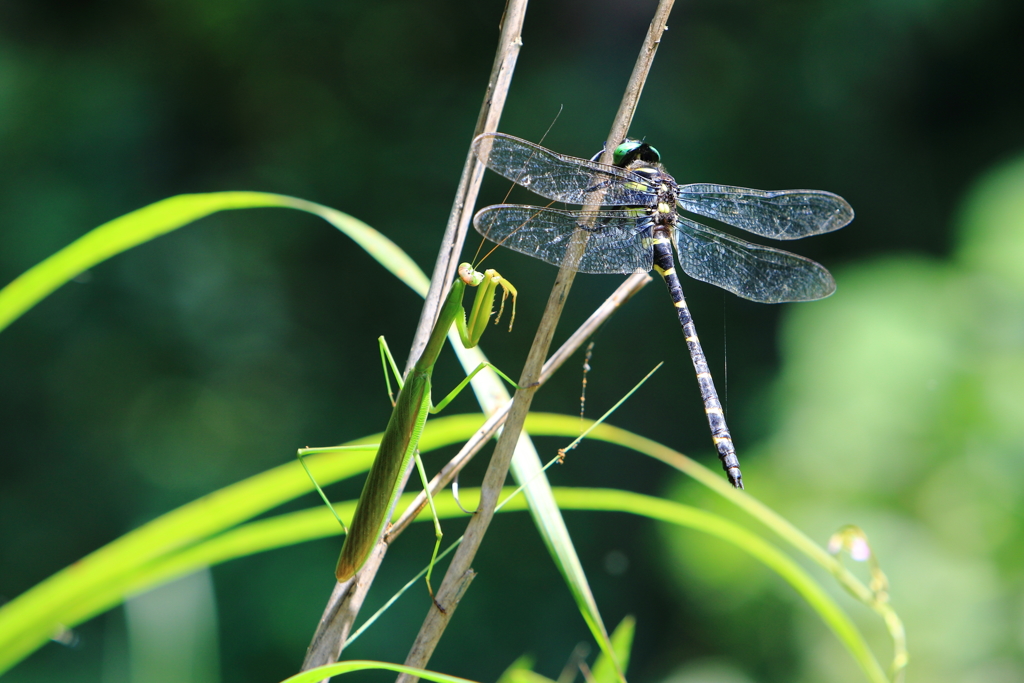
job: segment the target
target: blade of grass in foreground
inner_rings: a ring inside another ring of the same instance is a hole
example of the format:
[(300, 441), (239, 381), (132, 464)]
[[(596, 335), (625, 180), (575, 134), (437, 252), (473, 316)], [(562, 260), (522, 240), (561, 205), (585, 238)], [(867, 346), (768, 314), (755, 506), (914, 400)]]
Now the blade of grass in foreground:
[[(66, 570), (0, 609), (0, 653), (13, 654), (14, 650), (34, 649), (51, 635), (54, 624), (72, 626), (120, 602), (126, 595), (225, 560), (337, 533), (337, 526), (331, 514), (319, 507), (247, 524), (186, 547), (180, 544), (147, 562), (137, 563), (105, 582), (82, 585), (81, 576), (100, 573), (94, 563), (138, 562), (138, 552), (117, 552), (116, 545), (169, 543), (164, 533), (190, 529), (187, 523), (171, 524), (166, 517), (210, 516), (209, 502), (218, 501), (221, 511), (235, 513), (245, 500), (254, 498), (263, 501), (253, 507), (273, 507), (276, 502), (293, 495), (281, 490), (292, 488), (300, 481), (305, 492), (312, 488), (297, 465), (290, 463), (229, 487), (152, 522), (80, 562), (72, 573)], [(670, 501), (614, 490), (556, 489), (556, 499), (563, 508), (628, 512), (704, 531), (745, 550), (785, 578), (810, 604), (854, 656), (871, 681), (886, 680), (856, 627), (825, 591), (797, 564), (754, 533), (716, 515)], [(428, 449), (467, 438), (480, 422), (480, 416), (451, 416), (435, 420), (421, 443)], [(576, 434), (579, 417), (541, 415), (530, 426), (535, 433)], [(345, 458), (327, 457), (312, 461), (319, 477), (337, 479)], [(612, 427), (602, 433), (600, 426), (592, 435), (620, 444), (640, 437)], [(438, 497), (438, 513), (445, 517), (461, 515), (451, 496)], [(52, 582), (50, 592), (62, 593), (45, 616), (37, 601)], [(504, 510), (525, 509), (525, 500), (516, 497)], [(473, 506), (475, 491), (463, 491), (465, 503)], [(0, 661), (0, 670), (13, 663)], [(35, 644), (24, 642), (28, 636)]]
[(357, 219), (331, 208), (289, 196), (256, 192), (218, 192), (212, 193), (178, 195), (152, 204), (102, 224), (24, 273), (0, 291), (0, 330), (4, 329), (33, 306), (58, 288), (83, 272), (116, 255), (217, 212), (228, 210), (254, 208), (290, 208), (304, 211), (322, 217), (358, 243), (387, 269), (418, 291), (426, 288), (426, 278), (413, 261), (390, 240)]
[(286, 679), (280, 683), (313, 683), (329, 677), (365, 670), (385, 670), (400, 673), (405, 673), (437, 683), (475, 683), (474, 681), (427, 670), (420, 669), (384, 662), (364, 660), (350, 660), (320, 667), (303, 672)]
[[(555, 488), (555, 497), (562, 509), (625, 512), (701, 531), (734, 545), (760, 561), (781, 576), (801, 595), (852, 654), (870, 680), (879, 683), (886, 679), (856, 626), (826, 591), (800, 566), (777, 548), (752, 532), (721, 516), (678, 503), (650, 496), (611, 489)], [(63, 624), (74, 625), (119, 603), (125, 595), (226, 560), (291, 544), (337, 534), (337, 524), (328, 512), (318, 507), (247, 524), (143, 567), (133, 577), (133, 582), (106, 593), (98, 592), (83, 596), (68, 605), (68, 611), (61, 615)], [(443, 518), (459, 517), (463, 514), (449, 494), (435, 500), (438, 515)], [(477, 488), (462, 491), (463, 505), (475, 505), (480, 494)], [(526, 500), (516, 497), (501, 511), (526, 510)], [(338, 506), (340, 514), (349, 511), (353, 503)], [(412, 494), (405, 494), (402, 503), (412, 501)], [(502, 495), (515, 491), (509, 486)]]
[[(615, 443), (657, 459), (686, 474), (721, 496), (759, 521), (796, 549), (833, 575), (840, 585), (852, 595), (873, 610), (883, 619), (894, 645), (894, 660), (898, 663), (908, 656), (899, 644), (904, 641), (902, 621), (890, 604), (877, 600), (873, 591), (842, 565), (838, 559), (765, 504), (748, 494), (739, 493), (715, 473), (688, 457), (652, 440), (607, 424), (601, 424), (589, 434), (589, 438)], [(527, 418), (526, 430), (533, 434), (575, 436), (578, 431), (578, 419), (561, 415), (534, 413)]]

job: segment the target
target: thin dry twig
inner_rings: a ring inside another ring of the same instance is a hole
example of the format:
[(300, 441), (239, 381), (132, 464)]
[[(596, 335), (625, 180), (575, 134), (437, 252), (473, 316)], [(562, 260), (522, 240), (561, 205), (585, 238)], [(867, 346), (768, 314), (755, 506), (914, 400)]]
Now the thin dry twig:
[[(485, 169), (470, 147), (435, 265), (430, 284), (405, 370), (406, 374), (421, 355), (437, 317), (440, 301), (453, 280)], [(472, 138), (484, 132), (496, 130), (501, 116), (522, 42), (521, 31), (525, 16), (527, 0), (509, 0), (502, 21), (498, 48), (482, 106)]]
[[(574, 260), (568, 254), (557, 277), (518, 385), (525, 388), (517, 391), (503, 431), (484, 478), (478, 510), (469, 523), (462, 543), (456, 552), (436, 596), (437, 601), (444, 611), (431, 607), (405, 663), (408, 667), (425, 668), (434, 649), (457, 606), (457, 593), (461, 580), (471, 568), (471, 564), (492, 518), (500, 490), (505, 480), (512, 457), (539, 381), (542, 361), (547, 351), (575, 274), (569, 265)], [(674, 0), (662, 0), (657, 9), (611, 130), (602, 161), (610, 163), (613, 150), (625, 138), (642, 89), (666, 24)], [(403, 674), (397, 678), (398, 683), (414, 683), (415, 677)], [(574, 240), (569, 249), (581, 249), (586, 242)]]
[[(484, 170), (471, 149), (468, 154), (441, 247), (406, 368), (406, 373), (421, 355), (436, 318), (440, 302), (448, 284), (452, 281)], [(302, 664), (301, 671), (336, 662), (382, 559), (386, 545), (380, 542), (370, 558), (352, 580), (336, 585), (327, 604)], [(498, 49), (474, 134), (496, 129), (504, 104), (522, 41), (521, 34), (527, 0), (509, 0), (503, 15)], [(403, 475), (407, 480), (412, 468)]]

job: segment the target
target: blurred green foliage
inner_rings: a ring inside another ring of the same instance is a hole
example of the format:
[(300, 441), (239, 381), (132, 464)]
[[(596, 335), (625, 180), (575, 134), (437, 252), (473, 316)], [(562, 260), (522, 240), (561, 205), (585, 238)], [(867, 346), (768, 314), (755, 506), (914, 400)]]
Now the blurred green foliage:
[[(683, 284), (719, 383), (728, 385), (729, 418), (752, 491), (821, 540), (849, 521), (865, 528), (892, 582), (892, 602), (908, 621), (912, 681), (1018, 680), (1024, 655), (1020, 586), (1021, 237), (1019, 168), (1011, 164), (976, 187), (961, 214), (954, 213), (976, 178), (1024, 151), (1020, 2), (827, 2), (683, 3), (676, 8), (631, 132), (655, 142), (677, 179), (767, 188), (810, 187), (842, 193), (859, 213), (852, 226), (797, 248), (835, 270), (840, 290), (826, 301), (792, 307), (779, 348), (773, 338), (778, 307), (748, 305), (695, 282)], [(490, 68), (501, 2), (126, 2), (0, 3), (0, 281), (6, 282), (96, 225), (179, 192), (246, 189), (287, 193), (346, 210), (387, 234), (424, 265), (432, 263)], [(380, 379), (374, 338), (385, 332), (397, 355), (410, 341), (420, 302), (349, 243), (314, 220), (279, 211), (215, 217), (104, 264), (56, 293), (0, 335), (0, 595), (13, 597), (76, 559), (176, 505), (293, 457), (296, 446), (337, 442), (381, 428), (390, 410)], [(815, 619), (764, 571), (711, 545), (683, 539), (689, 560), (669, 552), (647, 523), (573, 513), (567, 517), (608, 624), (637, 615), (631, 680), (842, 680), (857, 673)], [(502, 130), (537, 140), (564, 104), (546, 146), (587, 157), (601, 145), (654, 4), (573, 1), (533, 5)], [(527, 518), (501, 518), (475, 566), (481, 572), (430, 667), (489, 681), (525, 651), (537, 656), (537, 671), (554, 677), (586, 630)], [(218, 566), (213, 571), (223, 681), (277, 680), (295, 671), (330, 587), (337, 542), (325, 541)], [(665, 296), (652, 285), (600, 332), (589, 378), (587, 411), (598, 414), (662, 358), (661, 392), (639, 393), (612, 421), (713, 462), (692, 371)], [(9, 681), (128, 681), (129, 626), (117, 610), (76, 630), (77, 646), (51, 645), (8, 674)], [(499, 368), (517, 372), (555, 270), (512, 253), (488, 260), (521, 288), (516, 331), (486, 349)], [(663, 490), (663, 468), (587, 443), (554, 477), (556, 483)], [(394, 610), (350, 655), (400, 662), (426, 608)], [(379, 603), (426, 561), (431, 533), (423, 528), (394, 549), (370, 601)], [(567, 330), (616, 285), (612, 278), (578, 278), (564, 325)], [(574, 412), (580, 377), (569, 369), (534, 402), (537, 409)], [(438, 364), (438, 385), (453, 385), (459, 373), (451, 356)], [(507, 187), (490, 177), (482, 201), (500, 200)], [(330, 492), (335, 499), (358, 494), (358, 483)]]

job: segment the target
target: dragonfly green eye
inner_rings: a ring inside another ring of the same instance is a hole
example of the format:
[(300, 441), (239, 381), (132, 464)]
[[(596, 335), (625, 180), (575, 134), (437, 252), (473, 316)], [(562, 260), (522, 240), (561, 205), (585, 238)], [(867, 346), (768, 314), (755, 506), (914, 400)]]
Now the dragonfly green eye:
[(643, 141), (634, 139), (627, 139), (615, 149), (613, 156), (613, 162), (615, 166), (625, 167), (634, 161), (639, 160), (650, 163), (658, 163), (660, 160), (660, 154), (657, 150), (647, 143)]
[[(649, 163), (660, 163), (660, 153), (646, 142), (634, 139), (627, 139), (616, 148), (613, 154), (613, 166), (626, 167), (636, 160), (640, 160)], [(589, 159), (594, 162), (598, 162), (604, 151), (604, 146), (601, 151)]]
[(632, 139), (627, 139), (615, 149), (613, 156), (613, 164), (620, 166), (625, 165), (624, 163), (625, 158), (630, 155), (643, 144), (641, 141)]

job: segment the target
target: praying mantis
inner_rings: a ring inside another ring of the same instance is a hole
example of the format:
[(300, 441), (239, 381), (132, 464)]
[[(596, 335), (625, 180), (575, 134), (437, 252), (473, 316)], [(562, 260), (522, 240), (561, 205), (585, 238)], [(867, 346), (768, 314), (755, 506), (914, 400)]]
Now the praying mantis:
[[(436, 406), (432, 401), (432, 373), (452, 324), (456, 326), (461, 341), (468, 349), (477, 345), (491, 316), (498, 286), (503, 290), (500, 308), (494, 322), (499, 322), (507, 297), (512, 296), (512, 313), (509, 330), (514, 322), (517, 291), (510, 282), (492, 269), (480, 272), (467, 262), (458, 266), (458, 274), (442, 307), (423, 352), (404, 381), (382, 336), (379, 340), (386, 378), (388, 364), (399, 385), (399, 393), (359, 499), (334, 572), (339, 583), (351, 579), (367, 560), (388, 526), (401, 491), (405, 473), (414, 459), (433, 515), (436, 541), (426, 579), (428, 590), (433, 598), (430, 580), (442, 538), (442, 533), (418, 448), (418, 444), (428, 416), (441, 410), (463, 390), (478, 372), (488, 366), (514, 387), (517, 383), (488, 362), (481, 363)], [(466, 286), (478, 288), (468, 318), (462, 302)], [(307, 454), (342, 451), (345, 447), (302, 448), (297, 453), (300, 460)]]

